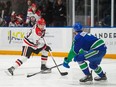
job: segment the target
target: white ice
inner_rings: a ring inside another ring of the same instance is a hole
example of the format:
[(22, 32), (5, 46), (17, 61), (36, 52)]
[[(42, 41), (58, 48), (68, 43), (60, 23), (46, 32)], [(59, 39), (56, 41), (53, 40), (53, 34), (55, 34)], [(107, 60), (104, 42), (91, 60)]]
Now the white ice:
[[(15, 70), (14, 74), (16, 75), (12, 76), (8, 76), (4, 71), (8, 68), (12, 66), (17, 58), (20, 58), (20, 56), (8, 55), (0, 55), (0, 87), (116, 87), (116, 60), (112, 59), (106, 59), (104, 58), (101, 63), (101, 65), (104, 71), (106, 72), (108, 80), (103, 82), (97, 82), (93, 81), (93, 83), (89, 84), (81, 84), (78, 80), (84, 76), (77, 63), (75, 62), (71, 62), (70, 65), (70, 69), (67, 69), (62, 66), (59, 67), (60, 71), (63, 72), (68, 72), (68, 75), (66, 76), (61, 76), (58, 71), (57, 68), (52, 69), (52, 73), (46, 74), (38, 74), (29, 78), (25, 77), (30, 73), (34, 73), (40, 71), (40, 67), (41, 63), (40, 61), (40, 57), (36, 56), (31, 57), (28, 61), (23, 64), (22, 66)], [(55, 65), (51, 57), (49, 57), (47, 64), (48, 67), (54, 66)], [(63, 58), (55, 57), (54, 58), (57, 64), (59, 64), (63, 62)], [(97, 76), (96, 75), (93, 71), (93, 77)]]

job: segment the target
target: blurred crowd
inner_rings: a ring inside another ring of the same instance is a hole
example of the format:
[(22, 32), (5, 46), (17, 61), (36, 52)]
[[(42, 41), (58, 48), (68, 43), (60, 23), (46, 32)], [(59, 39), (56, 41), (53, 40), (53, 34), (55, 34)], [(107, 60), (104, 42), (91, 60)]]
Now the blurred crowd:
[(64, 0), (1, 0), (0, 3), (0, 26), (3, 27), (32, 27), (36, 22), (39, 18), (43, 17), (46, 21), (46, 26), (66, 26), (67, 22), (66, 24), (66, 6), (64, 2)]

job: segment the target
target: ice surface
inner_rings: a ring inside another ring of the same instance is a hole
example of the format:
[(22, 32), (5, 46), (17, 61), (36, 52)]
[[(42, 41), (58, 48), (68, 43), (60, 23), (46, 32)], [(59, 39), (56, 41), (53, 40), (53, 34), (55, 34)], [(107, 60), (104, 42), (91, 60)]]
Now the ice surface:
[[(28, 61), (23, 64), (22, 66), (15, 70), (14, 74), (16, 75), (12, 76), (8, 76), (4, 71), (8, 68), (12, 66), (17, 58), (20, 58), (20, 56), (8, 55), (0, 55), (0, 87), (116, 87), (116, 60), (110, 59), (103, 59), (101, 65), (103, 69), (106, 73), (108, 78), (108, 80), (104, 82), (97, 82), (93, 81), (93, 83), (89, 84), (83, 84), (79, 82), (79, 79), (83, 77), (84, 76), (77, 63), (75, 62), (71, 62), (70, 65), (70, 69), (67, 69), (62, 66), (59, 67), (60, 71), (63, 72), (68, 72), (68, 75), (66, 76), (61, 76), (56, 68), (52, 69), (52, 73), (46, 74), (39, 74), (29, 78), (25, 77), (30, 73), (34, 73), (40, 71), (40, 66), (41, 64), (40, 59), (42, 58), (35, 56), (31, 57)], [(55, 65), (50, 56), (49, 59), (47, 63), (47, 66), (50, 67)], [(59, 64), (63, 62), (63, 58), (55, 57), (54, 58), (58, 65)], [(96, 75), (93, 71), (93, 77), (97, 76)]]

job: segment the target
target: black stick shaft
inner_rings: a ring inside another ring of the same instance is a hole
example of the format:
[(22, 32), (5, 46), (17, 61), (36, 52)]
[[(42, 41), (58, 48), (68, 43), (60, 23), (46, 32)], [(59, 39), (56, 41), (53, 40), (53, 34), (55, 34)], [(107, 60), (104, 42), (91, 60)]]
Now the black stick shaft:
[[(49, 51), (49, 52), (53, 61), (54, 62), (56, 66), (58, 71), (59, 71), (60, 75), (62, 75), (63, 77), (64, 73), (59, 70), (61, 69), (59, 69), (57, 64), (54, 58), (53, 57), (53, 56), (50, 50)], [(47, 44), (44, 38), (43, 39), (45, 44), (47, 45)], [(65, 73), (67, 73), (66, 71)]]
[(58, 66), (52, 55), (51, 51), (49, 51), (50, 54), (54, 63), (55, 63), (57, 69), (62, 76), (62, 73), (58, 67)]
[[(45, 71), (47, 70), (43, 70), (32, 74), (27, 75), (27, 77), (31, 77), (36, 75), (44, 71)], [(52, 68), (48, 68), (51, 69), (58, 67), (56, 66), (61, 66), (63, 64), (59, 64), (59, 65), (51, 67)]]

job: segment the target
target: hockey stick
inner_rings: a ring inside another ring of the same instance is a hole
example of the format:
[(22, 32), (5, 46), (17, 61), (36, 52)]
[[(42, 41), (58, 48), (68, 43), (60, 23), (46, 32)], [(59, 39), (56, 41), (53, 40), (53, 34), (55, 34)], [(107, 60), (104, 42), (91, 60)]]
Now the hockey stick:
[[(46, 71), (46, 70), (42, 70), (40, 71), (32, 74), (28, 74), (27, 77), (28, 78), (34, 76), (43, 72)], [(50, 70), (57, 67), (62, 65), (63, 64), (59, 64), (59, 65), (51, 67), (52, 68), (46, 69), (49, 70)]]
[[(59, 69), (57, 64), (53, 57), (53, 56), (50, 50), (49, 51), (49, 52), (53, 61), (55, 64), (57, 68), (57, 69), (62, 77), (63, 76), (64, 76), (68, 74), (68, 72), (61, 72), (60, 69)], [(43, 38), (45, 45), (46, 43), (46, 42), (44, 38)]]

